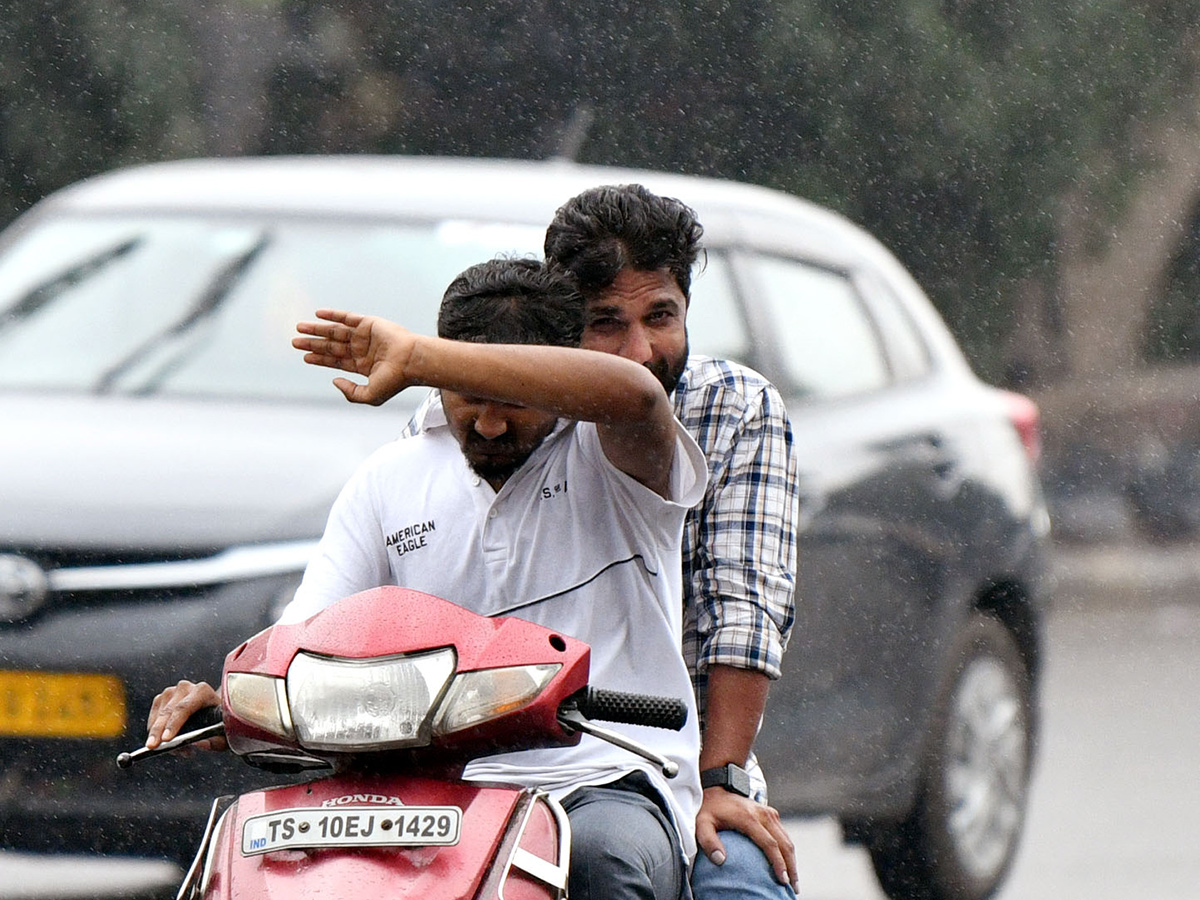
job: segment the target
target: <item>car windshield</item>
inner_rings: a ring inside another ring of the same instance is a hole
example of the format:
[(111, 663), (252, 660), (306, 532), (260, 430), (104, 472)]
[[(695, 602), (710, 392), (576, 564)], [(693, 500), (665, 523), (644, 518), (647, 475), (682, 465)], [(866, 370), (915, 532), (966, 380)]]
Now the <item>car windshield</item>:
[(296, 323), (325, 306), (386, 316), (421, 334), (435, 333), (437, 305), (448, 282), (465, 267), (498, 254), (538, 255), (543, 228), (467, 221), (383, 222), (222, 219), (183, 214), (174, 216), (92, 216), (46, 220), (20, 234), (0, 258), (0, 389), (23, 389), (341, 401), (327, 370), (304, 366), (290, 343)]

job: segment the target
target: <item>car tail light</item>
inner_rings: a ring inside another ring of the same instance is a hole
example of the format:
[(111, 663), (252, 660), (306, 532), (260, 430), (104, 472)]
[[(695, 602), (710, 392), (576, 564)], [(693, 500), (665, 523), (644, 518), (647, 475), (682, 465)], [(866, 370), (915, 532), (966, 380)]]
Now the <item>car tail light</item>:
[(1020, 438), (1031, 463), (1035, 464), (1039, 461), (1041, 453), (1040, 410), (1034, 401), (1023, 395), (1009, 391), (1001, 391), (1007, 410), (1008, 416)]

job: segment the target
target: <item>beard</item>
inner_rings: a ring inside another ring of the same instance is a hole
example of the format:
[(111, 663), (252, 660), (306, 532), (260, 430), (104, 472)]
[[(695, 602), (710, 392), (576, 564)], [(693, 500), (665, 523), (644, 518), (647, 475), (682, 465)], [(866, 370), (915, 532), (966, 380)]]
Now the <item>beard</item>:
[(689, 344), (685, 336), (685, 341), (681, 354), (676, 357), (670, 358), (653, 359), (649, 361), (645, 365), (662, 385), (669, 397), (673, 394), (683, 373), (686, 368), (689, 356)]
[(507, 462), (486, 458), (474, 458), (468, 457), (468, 463), (471, 469), (479, 476), (490, 483), (498, 480), (503, 483), (521, 466), (520, 462)]
[(478, 475), (490, 482), (505, 481), (520, 468), (553, 431), (558, 422), (557, 418), (547, 417), (540, 426), (509, 431), (493, 439), (485, 438), (473, 430), (467, 430), (460, 438), (460, 446), (468, 466)]
[(462, 450), (469, 466), (475, 473), (489, 481), (497, 479), (506, 480), (527, 460), (533, 448), (522, 448), (517, 441), (509, 436), (504, 436), (490, 440), (473, 433), (467, 433)]

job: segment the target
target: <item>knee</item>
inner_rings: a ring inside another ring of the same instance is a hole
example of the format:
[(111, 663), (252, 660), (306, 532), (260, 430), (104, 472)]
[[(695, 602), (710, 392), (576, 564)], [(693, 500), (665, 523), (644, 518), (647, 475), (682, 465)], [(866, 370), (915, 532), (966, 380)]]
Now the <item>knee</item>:
[(726, 850), (726, 861), (718, 867), (701, 852), (695, 858), (691, 880), (695, 900), (723, 900), (727, 898), (740, 898), (744, 900), (795, 900), (795, 895), (790, 886), (781, 884), (776, 880), (770, 864), (762, 850), (748, 837), (738, 832), (721, 831), (719, 837)]

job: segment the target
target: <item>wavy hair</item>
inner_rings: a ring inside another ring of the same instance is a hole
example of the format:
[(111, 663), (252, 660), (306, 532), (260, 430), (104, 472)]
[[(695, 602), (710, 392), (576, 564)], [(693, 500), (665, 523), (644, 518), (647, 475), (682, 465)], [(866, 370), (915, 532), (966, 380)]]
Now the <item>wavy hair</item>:
[(469, 267), (455, 278), (446, 289), (440, 306), (437, 327), (438, 337), (480, 343), (530, 344), (574, 347), (579, 345), (584, 325), (584, 301), (573, 281), (562, 269), (532, 259), (498, 258)]
[(610, 286), (621, 269), (628, 267), (644, 271), (669, 270), (685, 297), (690, 297), (691, 274), (698, 255), (703, 229), (692, 209), (679, 200), (658, 196), (639, 184), (599, 186), (582, 192), (560, 207), (546, 232), (544, 248), (546, 258), (567, 270), (585, 294), (591, 295)]

